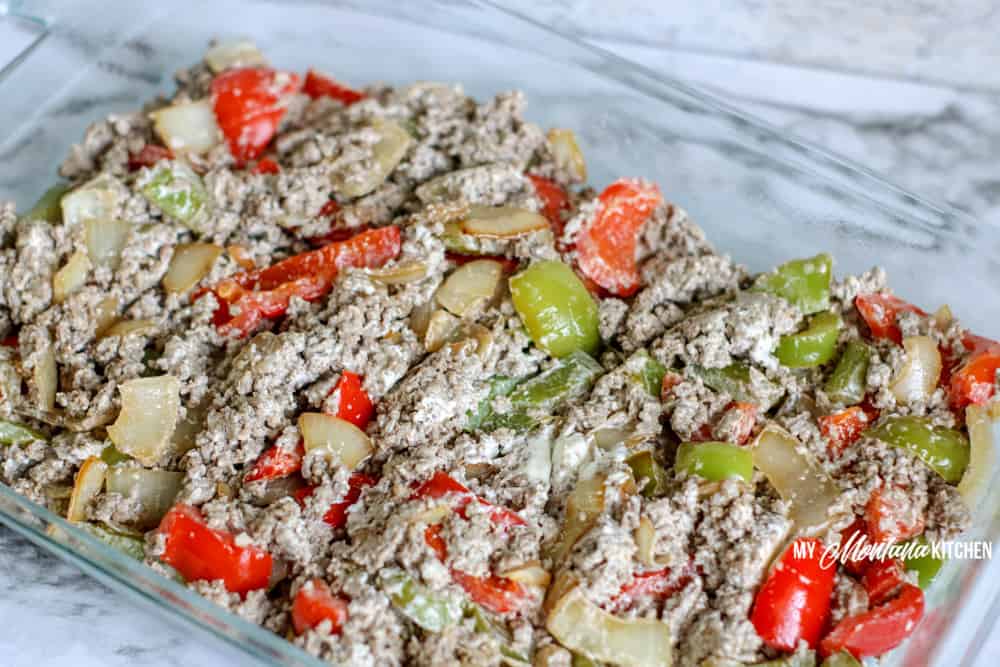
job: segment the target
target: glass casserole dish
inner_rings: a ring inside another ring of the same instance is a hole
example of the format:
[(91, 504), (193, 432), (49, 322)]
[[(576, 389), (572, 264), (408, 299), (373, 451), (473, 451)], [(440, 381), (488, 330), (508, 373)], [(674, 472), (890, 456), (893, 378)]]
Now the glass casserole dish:
[[(0, 78), (0, 153), (5, 159), (0, 175), (0, 197), (27, 206), (50, 184), (64, 153), (91, 121), (170, 89), (170, 73), (197, 57), (212, 37), (251, 36), (276, 64), (301, 71), (314, 64), (356, 82), (434, 80), (461, 82), (469, 93), (480, 98), (511, 88), (523, 89), (530, 100), (528, 117), (541, 125), (575, 128), (596, 183), (606, 183), (621, 175), (640, 175), (659, 183), (669, 198), (685, 207), (718, 247), (756, 271), (825, 249), (837, 259), (837, 273), (857, 273), (876, 263), (885, 267), (903, 297), (931, 308), (946, 302), (971, 329), (996, 337), (1000, 305), (995, 299), (1000, 232), (895, 188), (852, 164), (778, 133), (732, 110), (722, 102), (490, 6), (444, 2), (410, 8), (393, 3), (271, 4), (182, 4), (166, 9), (113, 1), (84, 9), (31, 1), (11, 4), (7, 18), (38, 37)], [(118, 589), (136, 594), (161, 609), (186, 618), (258, 656), (284, 664), (319, 664), (280, 638), (229, 615), (193, 593), (113, 551), (4, 487), (0, 487), (0, 521)], [(990, 561), (951, 562), (929, 592), (933, 610), (913, 638), (893, 655), (889, 664), (959, 664), (972, 659), (1000, 609), (996, 569)], [(979, 505), (970, 537), (995, 541), (1000, 534), (1000, 519), (994, 513), (1000, 493), (991, 483), (989, 496)]]

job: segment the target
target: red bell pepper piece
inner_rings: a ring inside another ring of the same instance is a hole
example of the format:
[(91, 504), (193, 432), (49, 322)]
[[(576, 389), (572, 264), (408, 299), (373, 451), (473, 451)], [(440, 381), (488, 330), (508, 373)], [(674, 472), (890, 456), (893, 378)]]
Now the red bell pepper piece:
[(638, 599), (650, 598), (660, 601), (665, 600), (680, 590), (690, 582), (691, 577), (686, 574), (675, 576), (669, 567), (658, 570), (634, 573), (632, 580), (621, 586), (619, 593), (614, 596), (608, 604), (609, 610), (613, 613), (626, 610)]
[(212, 102), (218, 124), (236, 161), (241, 164), (257, 158), (272, 140), (286, 111), (288, 98), (299, 89), (300, 80), (298, 75), (262, 67), (229, 69), (216, 76), (211, 84)]
[(363, 388), (363, 378), (357, 374), (349, 371), (343, 371), (333, 391), (339, 393), (339, 404), (337, 417), (350, 422), (361, 429), (365, 428), (374, 415), (374, 406), (371, 400)]
[(827, 440), (830, 452), (834, 457), (838, 456), (850, 445), (857, 441), (868, 427), (872, 423), (878, 418), (878, 409), (865, 405), (850, 407), (818, 419), (819, 427), (822, 434)]
[(286, 477), (300, 471), (305, 453), (304, 444), (300, 441), (294, 450), (289, 450), (273, 445), (263, 452), (244, 477), (245, 483), (263, 480), (269, 480)]
[(600, 196), (596, 213), (580, 232), (576, 239), (579, 269), (600, 287), (617, 296), (626, 297), (635, 293), (641, 284), (635, 255), (638, 235), (643, 225), (663, 199), (659, 189), (654, 185), (638, 180), (620, 179), (606, 188)]
[(520, 265), (519, 259), (496, 255), (484, 255), (480, 256), (474, 255), (467, 255), (448, 251), (445, 258), (459, 266), (474, 261), (484, 259), (495, 261), (501, 264), (504, 274), (511, 274), (517, 271)]
[(679, 373), (672, 371), (667, 371), (664, 375), (661, 385), (661, 391), (660, 395), (661, 401), (665, 401), (669, 399), (675, 387), (683, 381), (683, 376)]
[(295, 632), (300, 635), (317, 626), (322, 622), (327, 620), (331, 622), (331, 634), (340, 634), (342, 627), (348, 616), (348, 599), (341, 595), (334, 596), (326, 582), (317, 578), (309, 581), (298, 591), (293, 601), (292, 610), (292, 619)]
[(341, 101), (344, 105), (348, 106), (360, 100), (365, 98), (365, 94), (350, 88), (326, 76), (320, 74), (310, 68), (306, 75), (303, 91), (311, 98), (328, 97)]
[(456, 511), (463, 519), (467, 518), (466, 506), (474, 500), (486, 507), (490, 508), (490, 518), (493, 523), (505, 528), (522, 525), (526, 523), (517, 513), (504, 507), (493, 505), (487, 501), (476, 496), (466, 487), (455, 480), (443, 471), (438, 471), (429, 479), (417, 487), (413, 498), (432, 498), (437, 499), (449, 496), (456, 496)]
[(1000, 368), (1000, 343), (969, 333), (963, 340), (965, 347), (970, 350), (970, 356), (951, 374), (949, 386), (950, 403), (954, 409), (959, 410), (970, 404), (980, 405), (986, 403), (993, 395), (995, 391), (997, 373)]
[[(790, 652), (794, 651), (800, 640), (804, 640), (814, 649), (830, 613), (830, 601), (836, 569), (835, 563), (823, 564), (824, 546), (820, 540), (812, 538), (798, 538), (786, 551), (779, 562), (771, 572), (757, 594), (751, 614), (751, 620), (758, 634), (767, 645), (780, 650)], [(796, 543), (802, 551), (802, 557), (796, 557)]]
[(874, 338), (887, 338), (898, 344), (902, 343), (902, 335), (897, 322), (897, 316), (905, 312), (912, 312), (924, 317), (928, 314), (919, 308), (892, 295), (886, 294), (868, 294), (855, 297), (855, 306), (866, 323)]
[[(377, 480), (366, 474), (355, 472), (348, 479), (349, 490), (342, 500), (332, 504), (323, 517), (323, 521), (333, 528), (342, 528), (346, 526), (348, 509), (358, 501), (364, 489), (377, 483)], [(297, 490), (293, 495), (300, 504), (304, 504), (306, 498), (313, 494), (315, 487), (308, 486)]]
[[(863, 543), (870, 543), (867, 534), (867, 527), (864, 519), (858, 518), (842, 531), (841, 536), (840, 545), (842, 550), (847, 549), (852, 551)], [(856, 558), (853, 557), (843, 558), (843, 563), (846, 570), (856, 576), (861, 576), (871, 563), (869, 559), (860, 557)]]
[[(734, 401), (728, 404), (719, 420), (730, 412), (735, 412), (737, 416), (732, 440), (734, 444), (744, 444), (749, 440), (756, 422), (757, 406), (751, 403)], [(714, 423), (704, 423), (691, 436), (691, 440), (699, 442), (713, 440)]]
[(160, 560), (174, 568), (188, 581), (201, 580), (222, 580), (228, 591), (243, 594), (249, 591), (264, 588), (268, 585), (272, 569), (272, 556), (266, 551), (254, 546), (238, 546), (233, 535), (225, 531), (215, 530), (207, 525), (198, 509), (190, 505), (176, 504), (162, 519), (158, 529), (164, 537), (164, 551)]
[(12, 335), (4, 338), (0, 341), (0, 346), (15, 348), (19, 347), (19, 340), (17, 335)]
[(922, 514), (914, 514), (912, 504), (905, 491), (900, 487), (883, 488), (873, 492), (865, 508), (865, 520), (868, 536), (876, 543), (892, 544), (906, 540), (922, 533), (924, 529), (925, 521)]
[(870, 607), (877, 606), (895, 596), (900, 589), (905, 583), (903, 564), (897, 559), (887, 559), (871, 562), (862, 575), (862, 583), (868, 595)]
[(570, 201), (567, 193), (560, 185), (549, 179), (533, 174), (527, 174), (533, 185), (537, 194), (543, 205), (541, 212), (549, 222), (553, 233), (557, 241), (561, 238), (565, 225), (561, 213), (570, 209)]
[(174, 158), (173, 154), (168, 148), (153, 144), (146, 144), (136, 153), (130, 153), (128, 160), (128, 167), (130, 171), (136, 171), (144, 167), (151, 167), (161, 160), (170, 160)]
[(253, 169), (253, 173), (258, 174), (276, 174), (280, 173), (280, 165), (272, 159), (264, 157), (260, 159), (254, 167)]
[(911, 634), (923, 616), (924, 606), (924, 595), (920, 588), (906, 583), (897, 597), (863, 613), (848, 617), (840, 621), (822, 641), (819, 648), (821, 655), (825, 657), (844, 650), (859, 659), (865, 657), (877, 657), (896, 647)]

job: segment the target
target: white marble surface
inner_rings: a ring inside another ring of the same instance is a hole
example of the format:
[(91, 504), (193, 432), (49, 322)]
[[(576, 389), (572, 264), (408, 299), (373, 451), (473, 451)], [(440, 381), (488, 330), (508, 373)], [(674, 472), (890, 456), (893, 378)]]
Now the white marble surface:
[[(543, 2), (518, 0), (509, 4), (541, 20), (585, 35), (602, 46), (650, 67), (723, 93), (735, 104), (853, 159), (932, 200), (946, 201), (989, 223), (1000, 224), (1000, 97), (989, 91), (1000, 89), (1000, 44), (995, 40), (998, 3), (982, 0), (937, 3), (894, 0), (794, 2), (790, 0), (717, 0), (695, 3), (644, 3), (633, 0), (616, 3), (582, 0)], [(203, 665), (227, 666), (248, 663), (241, 653), (192, 636), (189, 630), (169, 625), (6, 530), (0, 528), (0, 664), (12, 667), (63, 667)], [(0, 20), (0, 67), (20, 47)], [(994, 665), (1000, 642), (995, 637), (978, 667)]]

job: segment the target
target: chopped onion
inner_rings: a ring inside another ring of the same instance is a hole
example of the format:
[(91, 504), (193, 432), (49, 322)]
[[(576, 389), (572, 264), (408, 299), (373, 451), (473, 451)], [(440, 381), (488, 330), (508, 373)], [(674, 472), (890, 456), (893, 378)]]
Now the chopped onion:
[(132, 467), (119, 466), (108, 469), (106, 476), (106, 490), (110, 493), (117, 493), (125, 497), (137, 500), (140, 504), (139, 524), (144, 527), (151, 527), (156, 525), (173, 504), (177, 494), (180, 490), (184, 474), (180, 472)]
[(71, 522), (77, 522), (86, 520), (86, 509), (89, 504), (101, 491), (105, 481), (105, 477), (108, 467), (100, 458), (92, 456), (83, 463), (76, 475), (67, 513), (67, 519)]
[(500, 576), (528, 586), (547, 587), (551, 580), (551, 576), (550, 572), (544, 569), (540, 561), (532, 561), (507, 569), (500, 573)]
[(147, 334), (155, 331), (157, 327), (156, 322), (150, 319), (141, 319), (139, 320), (124, 320), (116, 322), (106, 329), (103, 333), (101, 337), (110, 337), (117, 336), (122, 337), (134, 334)]
[(150, 116), (154, 123), (154, 130), (164, 144), (175, 154), (181, 154), (186, 152), (199, 153), (206, 152), (221, 142), (221, 135), (210, 99), (203, 99), (196, 101), (172, 105), (150, 113)]
[(183, 293), (188, 291), (210, 272), (216, 260), (222, 252), (222, 247), (207, 243), (191, 243), (179, 245), (175, 248), (170, 264), (162, 281), (164, 288), (170, 293)]
[(592, 528), (603, 511), (605, 504), (605, 476), (601, 474), (579, 480), (567, 499), (565, 511), (565, 520), (557, 542), (551, 550), (551, 555), (553, 562), (558, 563), (564, 560), (578, 540), (588, 531)]
[(424, 336), (424, 347), (429, 352), (436, 352), (446, 343), (450, 340), (457, 329), (460, 322), (459, 319), (442, 309), (437, 309), (430, 315)]
[(418, 261), (413, 261), (377, 269), (369, 269), (367, 272), (373, 279), (384, 284), (391, 285), (407, 284), (421, 280), (427, 275), (428, 269), (426, 263)]
[(116, 268), (120, 260), (122, 252), (127, 242), (131, 227), (128, 222), (110, 219), (95, 219), (84, 220), (85, 237), (89, 258), (96, 265), (105, 265)]
[(949, 305), (944, 304), (933, 314), (934, 324), (937, 329), (944, 332), (954, 319)]
[(373, 191), (381, 185), (401, 161), (412, 142), (412, 138), (406, 130), (396, 122), (387, 119), (377, 118), (372, 121), (371, 128), (378, 133), (380, 138), (373, 147), (372, 167), (359, 174), (353, 173), (346, 177), (338, 175), (334, 180), (334, 187), (341, 196), (351, 198), (360, 197)]
[(493, 333), (481, 325), (474, 324), (463, 323), (454, 329), (450, 338), (452, 348), (457, 352), (460, 348), (465, 346), (467, 340), (474, 339), (477, 341), (476, 354), (481, 357), (486, 357), (493, 345)]
[(655, 538), (655, 529), (650, 519), (646, 516), (642, 516), (636, 529), (634, 537), (637, 547), (637, 555), (640, 562), (648, 566), (659, 566), (654, 556)]
[(995, 471), (998, 457), (996, 425), (1000, 420), (1000, 402), (993, 402), (986, 405), (971, 405), (966, 408), (966, 420), (970, 443), (970, 457), (968, 466), (957, 488), (969, 507), (978, 507), (982, 500), (984, 492), (989, 488)]
[(61, 303), (70, 295), (78, 290), (85, 284), (91, 264), (87, 254), (81, 251), (76, 251), (67, 262), (53, 277), (52, 286), (54, 303)]
[(443, 307), (458, 317), (463, 317), (482, 307), (495, 297), (503, 272), (502, 265), (496, 261), (484, 259), (469, 262), (459, 267), (449, 275), (436, 293), (436, 301)]
[(495, 207), (474, 205), (469, 207), (469, 216), (461, 222), (461, 231), (472, 236), (491, 238), (514, 238), (549, 227), (548, 222), (544, 216), (529, 210), (506, 206), (499, 206)]
[(762, 471), (777, 491), (782, 499), (790, 503), (790, 517), (801, 530), (824, 526), (829, 521), (828, 510), (841, 494), (836, 484), (818, 464), (806, 456), (804, 449), (796, 439), (786, 431), (774, 425), (768, 425), (758, 436), (753, 449), (753, 464)]
[(34, 386), (36, 393), (36, 405), (39, 410), (46, 411), (52, 411), (55, 406), (55, 398), (58, 386), (58, 369), (52, 345), (49, 345), (39, 353), (34, 365), (32, 376)]
[(625, 667), (672, 667), (672, 635), (669, 625), (654, 618), (641, 618), (621, 619), (603, 610), (587, 599), (579, 586), (575, 586), (558, 600), (546, 618), (545, 627), (563, 646), (592, 660)]
[(585, 159), (576, 140), (575, 133), (569, 129), (551, 128), (547, 134), (548, 144), (558, 167), (572, 175), (579, 183), (587, 180), (587, 171)]
[(354, 424), (334, 416), (323, 413), (303, 413), (299, 418), (298, 423), (306, 452), (321, 449), (333, 459), (350, 469), (354, 469), (373, 452), (373, 446), (367, 435)]
[(240, 67), (262, 66), (267, 65), (267, 61), (254, 42), (244, 39), (221, 42), (209, 48), (204, 57), (205, 62), (214, 73), (219, 73), (231, 68)]
[(95, 336), (99, 338), (103, 335), (114, 325), (117, 320), (118, 300), (116, 297), (107, 297), (97, 304), (95, 311)]
[(940, 352), (934, 340), (927, 336), (910, 336), (902, 341), (905, 352), (905, 363), (890, 384), (889, 388), (897, 401), (905, 405), (926, 400), (934, 391), (939, 381), (942, 365)]
[(117, 217), (118, 200), (116, 185), (112, 177), (103, 174), (94, 179), (64, 195), (61, 200), (62, 217), (64, 225), (71, 226), (82, 224), (87, 220), (109, 220)]
[(176, 426), (180, 404), (179, 394), (180, 384), (178, 379), (169, 375), (135, 379), (123, 383), (119, 386), (122, 407), (116, 421), (107, 427), (108, 436), (120, 451), (135, 458), (142, 464), (151, 466), (157, 464), (170, 449), (171, 438)]

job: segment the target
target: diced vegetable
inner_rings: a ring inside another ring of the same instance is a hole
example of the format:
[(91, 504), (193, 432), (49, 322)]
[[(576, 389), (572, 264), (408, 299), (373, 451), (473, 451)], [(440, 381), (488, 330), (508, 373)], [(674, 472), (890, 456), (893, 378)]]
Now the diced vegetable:
[(678, 472), (701, 477), (709, 481), (722, 481), (728, 479), (741, 479), (748, 482), (753, 478), (753, 456), (750, 450), (731, 443), (708, 441), (706, 442), (685, 442), (678, 447), (675, 466)]
[(828, 510), (840, 496), (839, 488), (820, 465), (807, 456), (806, 451), (794, 437), (777, 426), (769, 425), (759, 435), (753, 448), (753, 464), (762, 471), (783, 499), (791, 504), (789, 516), (801, 530), (823, 526), (828, 520)]
[(163, 143), (174, 154), (194, 153), (198, 154), (207, 152), (222, 141), (222, 132), (218, 124), (210, 99), (202, 99), (197, 101), (177, 103), (149, 113), (154, 125), (154, 131)]
[(130, 152), (128, 162), (128, 167), (130, 171), (137, 171), (143, 168), (147, 168), (155, 166), (160, 161), (175, 159), (173, 153), (168, 148), (154, 144), (146, 144), (137, 152)]
[(83, 222), (88, 256), (95, 265), (106, 265), (113, 269), (117, 267), (131, 231), (131, 224), (121, 220), (89, 219)]
[(229, 146), (231, 153), (239, 164), (257, 158), (271, 141), (287, 109), (288, 98), (300, 88), (299, 76), (293, 73), (280, 72), (264, 67), (248, 67), (228, 70), (216, 76), (211, 85), (212, 105), (218, 125)]
[(201, 178), (185, 163), (181, 161), (159, 163), (141, 176), (138, 182), (140, 190), (146, 199), (159, 208), (168, 216), (197, 232), (201, 230), (207, 208), (209, 197)]
[(426, 263), (418, 261), (413, 261), (399, 264), (389, 267), (370, 269), (367, 272), (372, 278), (378, 282), (388, 285), (399, 285), (417, 282), (427, 276), (428, 271), (428, 267)]
[(119, 451), (113, 444), (109, 444), (101, 451), (100, 459), (110, 466), (114, 466), (132, 460), (131, 457), (128, 456)]
[(180, 404), (180, 381), (171, 375), (133, 379), (118, 385), (121, 396), (121, 410), (116, 421), (107, 427), (108, 436), (120, 451), (149, 466), (157, 464), (170, 448), (170, 439), (176, 426)]
[(142, 508), (138, 518), (142, 527), (152, 527), (158, 524), (162, 518), (171, 507), (181, 487), (184, 475), (180, 472), (133, 467), (117, 466), (109, 469), (106, 476), (106, 490), (110, 493), (117, 493), (125, 497), (137, 500)]
[(590, 294), (579, 279), (568, 266), (558, 261), (550, 260), (535, 263), (509, 280), (513, 303), (532, 339), (538, 346), (555, 357), (563, 357), (579, 349), (591, 355), (596, 354), (600, 345), (598, 329), (598, 308)]
[(43, 220), (55, 224), (62, 222), (62, 213), (61, 200), (65, 194), (69, 191), (69, 185), (60, 183), (52, 186), (44, 193), (24, 217), (29, 220)]
[(515, 512), (504, 507), (492, 505), (487, 501), (474, 495), (469, 489), (443, 471), (438, 471), (429, 479), (421, 484), (414, 493), (414, 498), (449, 498), (453, 501), (455, 510), (462, 518), (467, 518), (466, 506), (474, 501), (483, 506), (490, 508), (490, 518), (493, 523), (503, 527), (509, 527), (517, 525), (524, 525), (525, 521)]
[(919, 458), (948, 482), (953, 484), (959, 482), (969, 463), (970, 451), (969, 443), (965, 436), (959, 431), (933, 425), (929, 419), (915, 416), (889, 416), (867, 433), (885, 442), (890, 445), (906, 449)]
[(42, 441), (46, 440), (45, 436), (40, 432), (28, 426), (5, 420), (0, 419), (0, 445), (9, 446), (18, 446), (30, 443), (37, 440)]
[(577, 143), (575, 134), (571, 129), (552, 128), (547, 132), (548, 145), (552, 153), (557, 166), (572, 176), (575, 181), (582, 182), (586, 181), (587, 171), (584, 157)]
[(288, 450), (274, 445), (265, 450), (256, 461), (244, 478), (245, 483), (263, 480), (271, 480), (286, 477), (300, 470), (305, 452), (304, 446), (300, 443), (294, 450)]
[(630, 467), (637, 483), (640, 493), (647, 498), (655, 498), (664, 494), (666, 490), (667, 478), (667, 472), (654, 456), (653, 452), (647, 450), (632, 455), (626, 461)]
[[(346, 526), (348, 510), (359, 500), (365, 488), (377, 484), (375, 479), (362, 473), (353, 472), (348, 480), (349, 490), (342, 500), (332, 503), (323, 517), (323, 521), (333, 528), (338, 529)], [(296, 492), (295, 497), (301, 503), (313, 493), (314, 487), (305, 487)]]
[(837, 341), (842, 324), (841, 317), (835, 313), (823, 312), (812, 317), (806, 329), (798, 333), (787, 335), (782, 337), (775, 351), (775, 355), (784, 366), (792, 368), (802, 368), (819, 366), (831, 360), (835, 354)]
[(806, 315), (826, 310), (829, 306), (829, 296), (832, 273), (832, 257), (825, 252), (814, 257), (790, 261), (778, 266), (773, 272), (760, 275), (755, 281), (755, 288), (781, 297), (799, 308), (802, 313)]
[(855, 297), (855, 306), (869, 328), (873, 338), (886, 338), (900, 344), (902, 340), (902, 334), (897, 322), (898, 316), (905, 312), (911, 312), (921, 316), (928, 315), (923, 310), (892, 295), (886, 294), (868, 294)]
[(460, 228), (463, 233), (476, 237), (487, 238), (515, 238), (536, 231), (549, 228), (549, 223), (545, 217), (532, 211), (508, 206), (487, 206), (471, 205), (469, 211), (468, 216), (461, 221)]
[(910, 541), (928, 552), (924, 555), (915, 555), (904, 560), (906, 569), (917, 573), (919, 585), (922, 589), (926, 589), (936, 576), (943, 564), (943, 559), (934, 556), (925, 537), (920, 536)]
[(970, 444), (969, 464), (957, 488), (969, 507), (977, 507), (981, 501), (983, 493), (988, 489), (997, 462), (998, 454), (996, 447), (996, 425), (1000, 420), (1000, 403), (995, 402), (985, 406), (969, 405), (965, 412)]
[(347, 198), (357, 198), (370, 193), (383, 183), (405, 156), (413, 140), (409, 133), (395, 121), (376, 117), (372, 122), (371, 127), (380, 136), (373, 148), (372, 167), (361, 174), (352, 174), (348, 177), (334, 176), (334, 188), (338, 195)]
[(85, 284), (91, 264), (87, 254), (81, 251), (76, 251), (69, 259), (65, 265), (56, 272), (52, 279), (53, 301), (60, 304), (70, 295), (77, 291)]
[(62, 222), (69, 227), (81, 225), (87, 220), (112, 220), (117, 217), (118, 201), (116, 186), (113, 177), (103, 174), (72, 190), (61, 198)]
[(442, 348), (446, 343), (452, 340), (461, 322), (459, 318), (443, 309), (437, 309), (432, 312), (428, 320), (426, 329), (423, 335), (425, 351), (435, 352)]
[[(783, 656), (775, 659), (762, 662), (755, 663), (749, 667), (816, 667), (816, 657), (814, 651), (805, 651)], [(732, 667), (725, 660), (718, 662), (706, 661), (702, 663), (700, 667)]]
[(861, 582), (867, 594), (870, 608), (885, 602), (896, 595), (905, 582), (902, 561), (890, 558), (872, 561), (865, 570), (861, 578)]
[(799, 538), (788, 547), (775, 567), (771, 570), (756, 596), (750, 619), (758, 634), (768, 646), (784, 651), (793, 652), (800, 641), (805, 641), (811, 648), (815, 648), (829, 616), (836, 569), (836, 563), (831, 559), (824, 559), (825, 548), (821, 540), (809, 538)]
[(1000, 370), (1000, 343), (977, 336), (968, 336), (964, 342), (967, 348), (971, 349), (969, 357), (951, 376), (949, 388), (950, 401), (953, 409), (960, 409), (970, 404), (983, 405), (996, 393), (997, 375)]
[(459, 622), (463, 618), (462, 602), (453, 596), (432, 591), (417, 582), (407, 574), (401, 571), (393, 571), (382, 577), (381, 584), (384, 591), (388, 594), (393, 605), (405, 616), (425, 630), (432, 632), (439, 632)]
[(889, 389), (899, 403), (904, 405), (928, 399), (937, 387), (942, 368), (942, 359), (936, 343), (928, 336), (913, 336), (905, 338), (902, 342), (905, 352), (905, 363), (890, 383)]
[(533, 174), (527, 174), (533, 185), (537, 196), (542, 202), (542, 213), (548, 221), (558, 244), (565, 226), (562, 216), (563, 212), (569, 210), (571, 206), (568, 195), (562, 187), (553, 181)]
[(551, 581), (551, 573), (543, 567), (540, 561), (532, 561), (507, 569), (499, 573), (499, 576), (527, 586), (546, 587)]
[(158, 529), (163, 537), (163, 553), (160, 560), (176, 569), (187, 581), (222, 579), (228, 591), (240, 594), (267, 587), (271, 576), (273, 561), (269, 553), (253, 545), (239, 546), (233, 535), (225, 531), (209, 528), (199, 510), (189, 505), (177, 504), (165, 515)]
[(556, 602), (546, 619), (545, 627), (564, 647), (597, 661), (623, 667), (670, 667), (672, 663), (672, 635), (668, 625), (658, 620), (642, 618), (622, 619), (612, 615), (588, 601), (579, 587), (575, 587)]
[(716, 391), (728, 394), (736, 401), (757, 404), (762, 411), (767, 411), (777, 403), (785, 392), (781, 387), (767, 379), (762, 372), (745, 364), (735, 363), (722, 368), (708, 368), (695, 366), (691, 368), (708, 387)]
[(458, 317), (475, 314), (495, 297), (503, 272), (502, 266), (497, 262), (484, 259), (467, 263), (454, 270), (445, 280), (437, 292), (435, 298), (440, 305)]
[(363, 388), (363, 378), (358, 374), (348, 371), (343, 371), (333, 391), (339, 393), (339, 402), (337, 417), (351, 423), (360, 429), (364, 429), (374, 416), (374, 406), (368, 395)]
[(832, 400), (848, 405), (853, 405), (862, 401), (865, 394), (867, 372), (870, 361), (871, 351), (868, 345), (858, 340), (852, 340), (847, 343), (834, 370), (824, 386), (824, 390)]
[(849, 653), (839, 652), (827, 657), (822, 663), (821, 667), (863, 667), (861, 663), (851, 655)]
[(489, 380), (489, 390), (487, 396), (480, 402), (475, 412), (469, 410), (466, 430), (473, 431), (487, 428), (495, 416), (492, 409), (492, 400), (497, 397), (509, 395), (522, 379), (503, 376), (495, 376)]
[(95, 336), (99, 338), (105, 334), (110, 327), (114, 325), (118, 317), (118, 301), (117, 297), (107, 297), (98, 303), (95, 309), (94, 317), (95, 323)]
[(202, 279), (209, 274), (216, 260), (222, 254), (222, 247), (207, 243), (191, 243), (176, 246), (167, 271), (163, 278), (162, 283), (166, 291), (173, 293), (186, 293)]
[(91, 501), (101, 492), (105, 482), (105, 477), (108, 467), (100, 458), (91, 456), (82, 464), (76, 475), (67, 513), (67, 519), (71, 522), (79, 522), (86, 520), (86, 510)]
[(643, 358), (642, 367), (637, 379), (641, 382), (643, 386), (650, 395), (656, 397), (661, 397), (663, 380), (667, 372), (667, 368), (655, 358), (651, 356), (643, 350), (635, 354)]
[(650, 519), (646, 516), (642, 516), (636, 529), (634, 534), (634, 538), (637, 548), (637, 559), (643, 564), (649, 567), (660, 565), (654, 554), (656, 539), (655, 529)]
[(642, 227), (651, 216), (653, 212), (663, 201), (662, 195), (656, 186), (640, 180), (620, 179), (607, 187), (599, 197), (598, 207), (592, 219), (586, 223), (577, 236), (576, 243), (580, 270), (600, 287), (617, 296), (627, 297), (635, 293), (641, 284), (636, 257), (637, 238)]
[(474, 603), (494, 613), (501, 614), (511, 613), (523, 606), (527, 594), (524, 588), (517, 581), (494, 575), (481, 577), (472, 575), (453, 569), (451, 573), (453, 579), (466, 593)]
[(856, 658), (879, 656), (896, 647), (911, 634), (923, 616), (924, 606), (924, 596), (920, 588), (910, 585), (904, 585), (899, 595), (894, 599), (863, 613), (848, 617), (840, 621), (820, 643), (820, 654), (826, 656), (843, 651), (848, 652)]
[(865, 508), (865, 521), (869, 538), (874, 542), (891, 544), (911, 538), (923, 532), (925, 521), (920, 507), (914, 504), (906, 490), (898, 487), (889, 486), (873, 491)]
[(850, 445), (857, 441), (861, 436), (878, 417), (878, 412), (872, 408), (865, 406), (852, 406), (840, 411), (819, 418), (818, 423), (821, 433), (828, 441), (828, 446), (833, 456), (838, 456)]
[(266, 60), (254, 42), (244, 39), (239, 39), (230, 41), (222, 41), (210, 47), (204, 57), (205, 62), (214, 73), (219, 73), (231, 68), (240, 67), (262, 66), (267, 64)]
[(591, 529), (605, 509), (605, 475), (598, 474), (593, 476), (580, 479), (568, 497), (566, 503), (564, 524), (558, 538), (550, 553), (553, 562), (558, 564), (566, 558), (578, 540)]
[(50, 344), (39, 352), (32, 373), (32, 377), (37, 408), (42, 411), (49, 412), (55, 408), (55, 398), (58, 387), (58, 368), (53, 349)]
[(329, 97), (337, 100), (348, 106), (364, 98), (365, 94), (350, 88), (330, 78), (318, 73), (310, 68), (307, 73), (302, 91), (314, 99), (321, 97)]
[(97, 524), (84, 522), (76, 523), (76, 527), (90, 534), (100, 541), (134, 559), (140, 561), (145, 559), (145, 541), (139, 537), (109, 529)]
[(352, 423), (338, 417), (321, 413), (303, 413), (298, 420), (299, 429), (302, 435), (306, 453), (319, 449), (335, 462), (353, 470), (374, 451), (371, 441), (365, 433)]
[(118, 336), (122, 337), (133, 334), (147, 334), (156, 330), (157, 326), (155, 320), (144, 319), (140, 320), (123, 320), (114, 323), (101, 334), (100, 338)]
[(618, 594), (613, 597), (609, 603), (609, 611), (615, 612), (631, 608), (637, 600), (646, 599), (666, 600), (685, 586), (690, 582), (690, 577), (685, 574), (676, 575), (670, 568), (663, 568), (652, 570), (635, 573), (630, 581), (622, 585)]
[(300, 588), (293, 601), (292, 610), (292, 621), (296, 634), (302, 635), (308, 630), (315, 628), (325, 621), (329, 622), (331, 634), (339, 634), (344, 623), (348, 616), (348, 600), (342, 596), (334, 596), (326, 582), (317, 578), (309, 581)]

